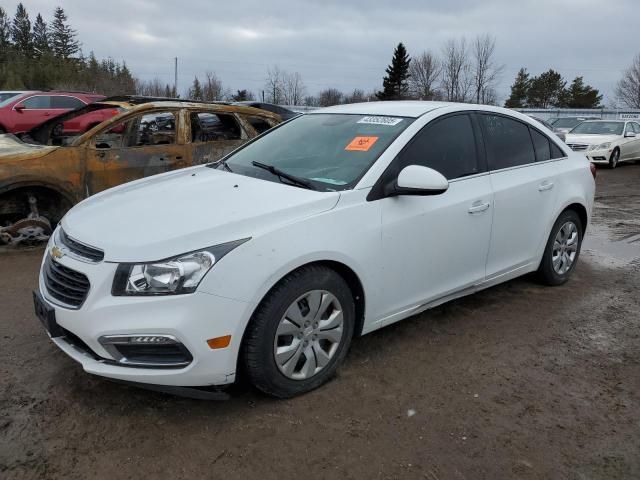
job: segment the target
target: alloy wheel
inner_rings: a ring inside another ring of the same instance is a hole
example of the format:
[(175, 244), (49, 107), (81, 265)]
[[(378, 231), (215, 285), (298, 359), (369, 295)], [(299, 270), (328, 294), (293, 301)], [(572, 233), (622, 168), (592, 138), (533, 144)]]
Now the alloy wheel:
[(327, 366), (337, 351), (340, 344), (343, 339), (344, 321), (343, 309), (338, 300), (332, 293), (324, 290), (312, 290), (299, 297), (289, 306), (279, 322), (275, 335), (273, 351), (276, 364), (280, 372), (288, 378), (295, 380), (305, 380), (311, 378)]

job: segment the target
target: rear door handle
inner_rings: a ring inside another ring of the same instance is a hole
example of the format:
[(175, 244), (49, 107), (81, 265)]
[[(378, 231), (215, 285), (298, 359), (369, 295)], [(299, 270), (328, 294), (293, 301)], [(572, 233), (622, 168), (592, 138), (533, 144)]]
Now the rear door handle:
[(487, 203), (483, 203), (482, 201), (475, 201), (468, 210), (468, 213), (473, 214), (480, 213), (485, 211), (490, 207), (490, 203), (486, 202)]
[(545, 181), (538, 186), (538, 190), (541, 192), (550, 190), (554, 187), (554, 183), (553, 182)]

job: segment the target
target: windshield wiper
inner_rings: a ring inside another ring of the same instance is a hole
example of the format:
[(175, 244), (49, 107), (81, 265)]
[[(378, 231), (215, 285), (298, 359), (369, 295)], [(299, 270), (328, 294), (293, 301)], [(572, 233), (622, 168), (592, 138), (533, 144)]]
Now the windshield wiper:
[(287, 173), (272, 165), (265, 164), (257, 161), (252, 161), (252, 165), (254, 166), (268, 171), (281, 179), (285, 179), (297, 186), (308, 189), (313, 190), (317, 189), (308, 181), (299, 177)]

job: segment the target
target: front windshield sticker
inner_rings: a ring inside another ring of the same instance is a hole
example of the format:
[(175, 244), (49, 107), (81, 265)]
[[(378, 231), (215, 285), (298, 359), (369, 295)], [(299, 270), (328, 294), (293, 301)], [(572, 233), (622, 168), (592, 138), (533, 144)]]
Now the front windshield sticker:
[(363, 124), (372, 124), (379, 125), (394, 126), (401, 122), (402, 118), (389, 117), (381, 116), (368, 116), (361, 119), (356, 123)]
[(378, 140), (378, 136), (356, 136), (345, 148), (346, 151), (368, 151), (374, 144)]

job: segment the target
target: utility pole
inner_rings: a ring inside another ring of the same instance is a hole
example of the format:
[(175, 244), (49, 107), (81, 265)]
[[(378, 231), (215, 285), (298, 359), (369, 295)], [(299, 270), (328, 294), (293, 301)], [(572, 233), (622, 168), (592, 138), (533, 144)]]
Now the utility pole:
[(177, 99), (178, 95), (178, 88), (177, 90), (178, 82), (178, 57), (175, 57), (174, 60), (174, 95)]

